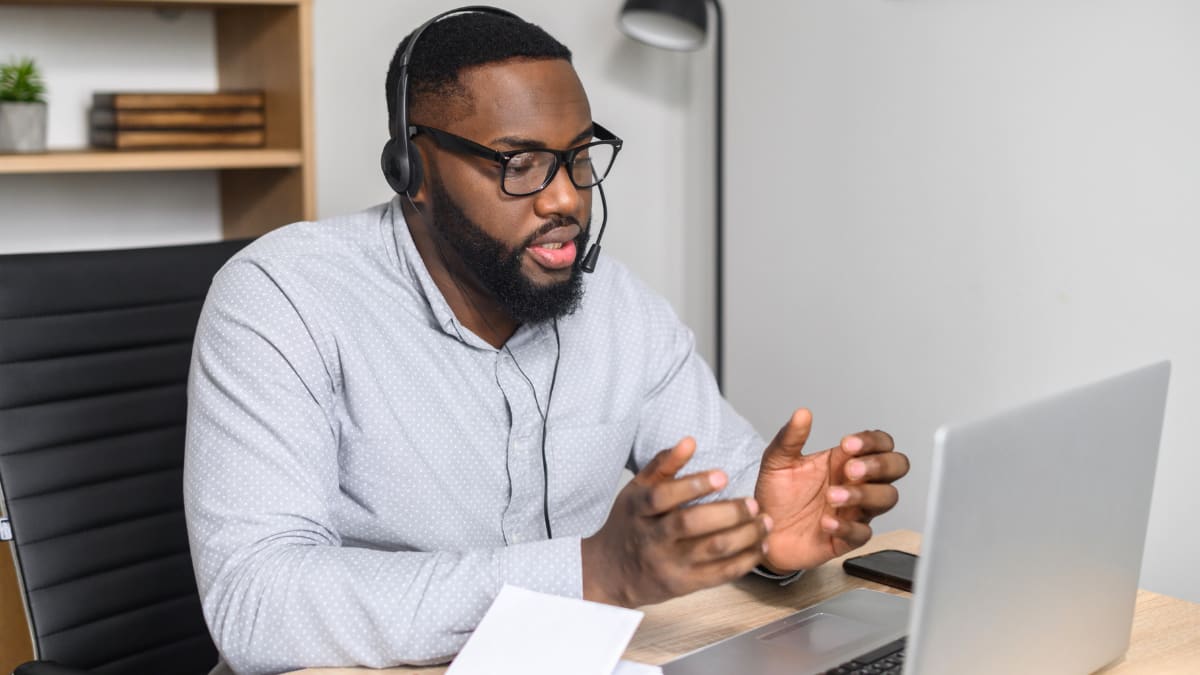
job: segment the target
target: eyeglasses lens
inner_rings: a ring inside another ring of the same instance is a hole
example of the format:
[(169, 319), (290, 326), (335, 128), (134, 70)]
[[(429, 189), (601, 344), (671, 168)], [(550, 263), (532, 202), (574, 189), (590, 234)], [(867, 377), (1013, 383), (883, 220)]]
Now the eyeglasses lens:
[[(504, 177), (504, 188), (509, 194), (518, 195), (531, 194), (540, 190), (553, 179), (552, 173), (558, 168), (555, 154), (548, 151), (534, 150), (520, 153), (511, 157), (507, 164)], [(616, 152), (613, 145), (606, 143), (597, 143), (582, 147), (575, 153), (570, 172), (572, 181), (577, 188), (586, 188), (594, 186), (604, 179), (612, 166)]]

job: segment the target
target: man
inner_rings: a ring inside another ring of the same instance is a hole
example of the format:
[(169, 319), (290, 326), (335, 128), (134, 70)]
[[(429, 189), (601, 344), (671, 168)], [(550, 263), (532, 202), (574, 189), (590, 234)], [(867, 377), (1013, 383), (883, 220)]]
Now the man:
[[(225, 662), (242, 674), (316, 666), (444, 662), (456, 654), (503, 584), (627, 606), (653, 603), (752, 573), (784, 580), (866, 542), (869, 519), (896, 504), (895, 482), (909, 467), (883, 431), (847, 435), (836, 449), (802, 456), (812, 417), (798, 410), (768, 446), (721, 397), (688, 332), (666, 304), (610, 258), (583, 275), (579, 263), (589, 238), (593, 186), (603, 178), (619, 143), (596, 124), (567, 49), (531, 23), (487, 13), (466, 13), (431, 24), (412, 53), (408, 118), (422, 170), (415, 186), (388, 203), (351, 216), (284, 227), (245, 249), (217, 275), (202, 316), (193, 357), (185, 486), (191, 544), (206, 618)], [(387, 83), (390, 113), (395, 118), (398, 71), (395, 59)], [(619, 492), (622, 469), (628, 465), (637, 476)]]

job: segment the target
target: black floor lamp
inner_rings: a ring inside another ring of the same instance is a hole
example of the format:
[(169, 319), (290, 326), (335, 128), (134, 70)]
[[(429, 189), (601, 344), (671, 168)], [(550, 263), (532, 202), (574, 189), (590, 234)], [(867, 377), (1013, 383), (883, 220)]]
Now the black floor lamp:
[(714, 162), (715, 302), (714, 370), (718, 386), (724, 388), (723, 284), (723, 116), (723, 36), (724, 32), (722, 9), (718, 0), (626, 0), (620, 14), (619, 21), (622, 30), (631, 37), (652, 46), (679, 51), (692, 51), (702, 47), (706, 38), (708, 22), (707, 3), (713, 7), (715, 19), (715, 130), (716, 142)]

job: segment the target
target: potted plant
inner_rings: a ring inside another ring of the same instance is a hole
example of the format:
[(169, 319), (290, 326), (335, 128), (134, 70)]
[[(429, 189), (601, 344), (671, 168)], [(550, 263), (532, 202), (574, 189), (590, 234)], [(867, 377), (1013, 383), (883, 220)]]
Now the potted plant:
[(46, 149), (46, 125), (47, 109), (44, 97), (45, 89), (39, 70), (32, 59), (24, 58), (5, 64), (0, 64), (0, 152), (17, 152), (21, 153), (42, 152)]

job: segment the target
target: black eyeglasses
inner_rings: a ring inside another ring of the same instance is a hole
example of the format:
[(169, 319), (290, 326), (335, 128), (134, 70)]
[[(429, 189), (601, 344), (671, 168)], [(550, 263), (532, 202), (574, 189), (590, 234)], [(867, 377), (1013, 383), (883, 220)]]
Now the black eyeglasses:
[(535, 149), (499, 151), (443, 130), (417, 125), (409, 127), (419, 133), (426, 134), (440, 147), (446, 150), (485, 158), (501, 164), (501, 188), (505, 194), (519, 197), (534, 194), (546, 188), (553, 180), (561, 165), (569, 167), (568, 174), (573, 185), (581, 189), (593, 187), (601, 183), (608, 174), (624, 142), (599, 124), (593, 123), (593, 135), (596, 140), (567, 150)]

